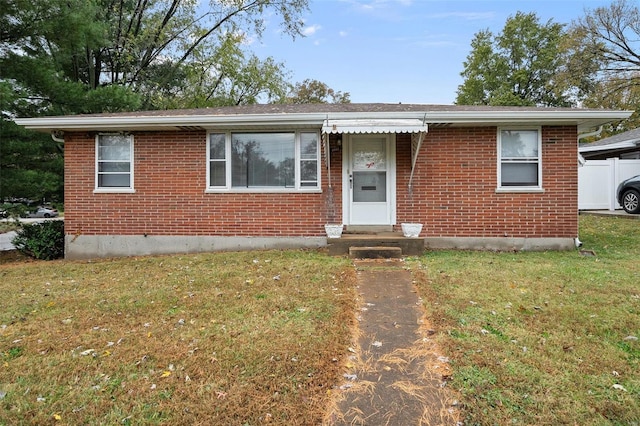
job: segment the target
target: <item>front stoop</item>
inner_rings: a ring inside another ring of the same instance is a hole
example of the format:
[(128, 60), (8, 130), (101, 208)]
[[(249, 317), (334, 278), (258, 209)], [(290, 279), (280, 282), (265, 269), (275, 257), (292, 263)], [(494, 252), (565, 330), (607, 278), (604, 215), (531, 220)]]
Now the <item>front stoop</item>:
[(349, 247), (349, 257), (356, 259), (380, 259), (401, 258), (403, 254), (401, 247), (389, 247), (380, 246), (376, 247)]
[[(335, 238), (327, 239), (328, 253), (335, 256), (348, 255), (353, 257), (366, 258), (365, 256), (355, 256), (351, 254), (350, 248), (368, 248), (372, 255), (378, 258), (383, 257), (391, 257), (412, 256), (421, 255), (425, 250), (424, 239), (420, 238), (406, 238), (401, 233), (393, 232), (388, 233), (370, 234), (344, 234), (339, 238)], [(387, 252), (394, 255), (386, 256), (380, 255), (386, 251), (385, 249), (393, 249)], [(397, 249), (400, 249), (399, 255)]]

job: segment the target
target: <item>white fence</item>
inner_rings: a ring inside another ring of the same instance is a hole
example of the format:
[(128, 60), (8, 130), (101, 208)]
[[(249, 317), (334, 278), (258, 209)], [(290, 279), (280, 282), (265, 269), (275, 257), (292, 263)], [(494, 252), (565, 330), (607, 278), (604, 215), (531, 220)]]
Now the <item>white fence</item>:
[(640, 175), (640, 160), (631, 160), (613, 158), (605, 160), (587, 160), (585, 164), (579, 168), (578, 176), (579, 182), (578, 205), (580, 210), (615, 210), (621, 208), (616, 199), (616, 190), (619, 183), (628, 178), (636, 175)]

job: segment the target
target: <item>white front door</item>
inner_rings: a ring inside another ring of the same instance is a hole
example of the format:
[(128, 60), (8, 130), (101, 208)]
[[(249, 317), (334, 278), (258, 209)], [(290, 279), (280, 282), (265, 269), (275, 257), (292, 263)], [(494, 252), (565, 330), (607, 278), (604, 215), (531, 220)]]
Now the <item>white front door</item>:
[(347, 139), (343, 160), (344, 168), (343, 184), (345, 201), (344, 223), (348, 225), (392, 225), (395, 220), (395, 135), (375, 134), (367, 134), (365, 135), (350, 135)]

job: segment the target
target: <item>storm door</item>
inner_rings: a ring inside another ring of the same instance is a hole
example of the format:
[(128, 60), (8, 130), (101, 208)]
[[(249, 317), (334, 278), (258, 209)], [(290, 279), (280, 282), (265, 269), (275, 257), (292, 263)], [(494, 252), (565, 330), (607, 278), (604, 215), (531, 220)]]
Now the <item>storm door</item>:
[(368, 134), (366, 135), (351, 135), (348, 139), (345, 163), (345, 182), (348, 190), (344, 193), (348, 195), (345, 223), (351, 225), (389, 225), (393, 223), (393, 216), (395, 197), (395, 151), (395, 147), (391, 142), (392, 137), (385, 134)]

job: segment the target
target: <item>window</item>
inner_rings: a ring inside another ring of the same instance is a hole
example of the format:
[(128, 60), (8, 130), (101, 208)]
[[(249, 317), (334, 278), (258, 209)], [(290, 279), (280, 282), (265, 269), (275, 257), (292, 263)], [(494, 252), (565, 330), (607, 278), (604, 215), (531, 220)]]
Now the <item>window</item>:
[(284, 132), (262, 133), (239, 132), (235, 133), (210, 133), (208, 144), (208, 188), (212, 190), (284, 190), (315, 189), (319, 188), (319, 136), (317, 132)]
[(116, 192), (121, 191), (129, 191), (133, 189), (133, 136), (129, 135), (115, 134), (101, 134), (96, 137), (96, 190), (104, 190)]
[(517, 189), (521, 188), (534, 189), (541, 189), (541, 148), (540, 131), (537, 129), (503, 129), (499, 131), (498, 151), (499, 163), (498, 167), (499, 183), (499, 188), (508, 189)]

